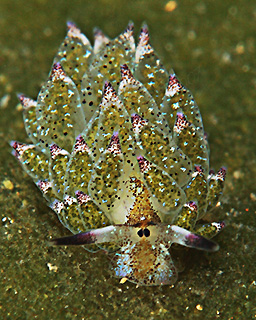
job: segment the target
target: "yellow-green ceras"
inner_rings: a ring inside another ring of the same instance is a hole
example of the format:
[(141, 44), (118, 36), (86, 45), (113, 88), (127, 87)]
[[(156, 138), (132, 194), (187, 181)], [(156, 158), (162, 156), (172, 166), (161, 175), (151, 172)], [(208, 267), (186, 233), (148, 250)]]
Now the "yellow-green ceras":
[(76, 235), (53, 240), (55, 245), (85, 245), (92, 251), (102, 249), (112, 252), (111, 261), (115, 276), (140, 285), (161, 285), (174, 283), (177, 278), (177, 271), (173, 263), (169, 250), (172, 243), (208, 251), (218, 251), (218, 245), (208, 239), (216, 235), (224, 226), (224, 222), (197, 224), (209, 210), (215, 207), (223, 190), (226, 168), (221, 168), (216, 174), (209, 170), (209, 150), (199, 109), (191, 94), (180, 82), (174, 73), (168, 74), (149, 42), (148, 27), (143, 26), (136, 47), (133, 35), (133, 24), (129, 24), (126, 30), (112, 41), (99, 30), (95, 30), (95, 42), (93, 48), (84, 34), (72, 23), (68, 23), (68, 32), (55, 58), (51, 72), (35, 101), (23, 95), (19, 96), (23, 109), (25, 127), (32, 144), (11, 141), (14, 154), (41, 190), (49, 205), (57, 214), (62, 224)]

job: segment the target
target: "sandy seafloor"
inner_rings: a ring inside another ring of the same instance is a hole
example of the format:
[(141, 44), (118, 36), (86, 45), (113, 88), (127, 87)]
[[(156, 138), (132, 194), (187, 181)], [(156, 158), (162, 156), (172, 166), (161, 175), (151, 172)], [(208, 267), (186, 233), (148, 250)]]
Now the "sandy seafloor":
[[(0, 95), (1, 99), (0, 118), (0, 193), (1, 216), (0, 305), (0, 319), (114, 319), (187, 319), (204, 319), (247, 320), (256, 318), (256, 238), (256, 190), (255, 186), (256, 170), (256, 128), (256, 66), (255, 62), (256, 44), (255, 34), (256, 16), (256, 2), (252, 0), (179, 1), (177, 8), (171, 12), (165, 12), (166, 1), (143, 0), (139, 1), (109, 0), (80, 1), (34, 0), (0, 0)], [(225, 220), (228, 226), (216, 239), (221, 248), (217, 253), (211, 254), (187, 249), (184, 270), (179, 276), (179, 280), (174, 286), (152, 287), (137, 287), (129, 282), (121, 285), (108, 269), (109, 259), (104, 253), (92, 254), (80, 248), (55, 248), (47, 246), (47, 240), (52, 236), (65, 236), (68, 232), (48, 207), (40, 193), (12, 155), (7, 141), (13, 139), (28, 142), (24, 128), (21, 110), (16, 108), (17, 102), (16, 93), (21, 92), (35, 99), (41, 85), (46, 79), (57, 49), (65, 36), (67, 20), (73, 20), (92, 41), (93, 26), (101, 27), (107, 35), (114, 37), (125, 28), (129, 20), (134, 20), (136, 36), (143, 21), (148, 23), (153, 45), (167, 67), (173, 67), (181, 80), (193, 93), (201, 110), (211, 149), (211, 167), (217, 169), (224, 164), (228, 169), (225, 192), (221, 205), (210, 215), (213, 220)]]

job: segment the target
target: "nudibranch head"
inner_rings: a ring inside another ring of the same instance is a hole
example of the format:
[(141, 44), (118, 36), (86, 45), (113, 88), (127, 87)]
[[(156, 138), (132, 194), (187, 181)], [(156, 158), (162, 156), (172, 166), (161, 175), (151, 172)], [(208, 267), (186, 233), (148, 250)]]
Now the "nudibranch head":
[(209, 148), (199, 109), (192, 95), (180, 82), (174, 73), (169, 76), (150, 43), (148, 29), (143, 25), (137, 46), (133, 37), (133, 26), (131, 22), (125, 31), (112, 41), (99, 30), (95, 30), (95, 42), (93, 48), (84, 34), (72, 23), (68, 23), (68, 32), (56, 56), (48, 79), (42, 87), (36, 101), (22, 95), (18, 95), (23, 108), (24, 122), (31, 144), (11, 142), (14, 154), (42, 192), (50, 207), (55, 211), (63, 225), (72, 232), (73, 236), (51, 240), (55, 245), (85, 245), (91, 251), (103, 249), (112, 253), (111, 261), (114, 275), (140, 285), (158, 285), (175, 283), (177, 272), (168, 249), (173, 243), (208, 251), (217, 251), (219, 246), (209, 239), (225, 227), (223, 222), (217, 223), (197, 224), (208, 211), (215, 207), (223, 191), (226, 169), (222, 167), (216, 174), (209, 170)]
[(143, 224), (133, 226), (129, 225), (113, 225), (68, 237), (51, 240), (54, 245), (85, 245), (98, 243), (113, 242), (119, 245), (120, 249), (112, 256), (112, 267), (116, 276), (126, 279), (138, 285), (156, 285), (173, 284), (177, 278), (177, 272), (169, 252), (170, 246), (174, 243), (189, 247), (213, 252), (218, 250), (218, 245), (210, 240), (175, 225), (151, 224), (147, 225)]

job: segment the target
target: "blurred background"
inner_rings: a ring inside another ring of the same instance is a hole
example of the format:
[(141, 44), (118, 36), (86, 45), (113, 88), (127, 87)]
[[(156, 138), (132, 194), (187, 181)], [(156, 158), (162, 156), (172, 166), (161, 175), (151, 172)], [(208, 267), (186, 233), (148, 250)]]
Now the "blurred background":
[[(195, 0), (191, 1), (141, 0), (128, 1), (120, 0), (69, 0), (1, 0), (0, 5), (0, 210), (2, 225), (0, 239), (1, 261), (0, 266), (1, 276), (0, 319), (175, 319), (256, 319), (256, 288), (255, 247), (256, 217), (255, 160), (256, 150), (255, 135), (256, 111), (255, 107), (256, 87), (255, 43), (256, 5), (255, 0), (219, 0), (211, 1)], [(63, 236), (68, 233), (45, 203), (42, 196), (11, 154), (11, 149), (8, 144), (11, 139), (28, 142), (16, 93), (22, 93), (35, 99), (43, 82), (47, 79), (54, 56), (66, 33), (66, 22), (72, 20), (93, 43), (93, 29), (96, 25), (112, 38), (124, 30), (130, 20), (134, 22), (136, 40), (143, 22), (148, 22), (152, 44), (168, 70), (173, 68), (181, 81), (193, 93), (202, 113), (205, 129), (208, 134), (211, 152), (211, 167), (217, 170), (224, 165), (228, 170), (225, 193), (220, 206), (210, 214), (209, 220), (225, 220), (228, 226), (216, 239), (221, 248), (218, 253), (210, 254), (187, 249), (178, 282), (173, 286), (136, 288), (132, 283), (119, 284), (118, 279), (113, 278), (109, 268), (109, 257), (103, 253), (91, 254), (81, 248), (53, 248), (46, 245), (50, 236)]]

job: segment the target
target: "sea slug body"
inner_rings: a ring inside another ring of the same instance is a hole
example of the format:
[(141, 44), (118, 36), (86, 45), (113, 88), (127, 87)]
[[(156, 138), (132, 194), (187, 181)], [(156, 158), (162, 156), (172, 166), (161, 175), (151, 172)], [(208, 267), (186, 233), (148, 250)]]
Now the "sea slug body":
[(126, 30), (112, 41), (99, 30), (95, 30), (95, 40), (93, 48), (89, 41), (73, 23), (68, 23), (68, 32), (56, 56), (48, 79), (42, 87), (36, 101), (22, 95), (18, 96), (23, 107), (24, 125), (31, 142), (27, 144), (12, 141), (13, 153), (42, 192), (49, 205), (56, 213), (63, 225), (75, 235), (52, 240), (55, 245), (86, 245), (88, 250), (95, 251), (102, 249), (109, 251), (112, 256), (112, 268), (115, 276), (132, 282), (138, 285), (154, 285), (173, 284), (177, 279), (177, 272), (168, 249), (173, 243), (208, 251), (218, 251), (218, 245), (210, 239), (224, 228), (224, 222), (203, 223), (202, 219), (207, 212), (216, 206), (223, 191), (226, 169), (222, 167), (216, 174), (209, 170), (209, 148), (199, 109), (192, 95), (180, 82), (173, 72), (169, 75), (151, 45), (147, 26), (143, 26), (136, 47), (133, 35), (133, 23), (129, 24)]

